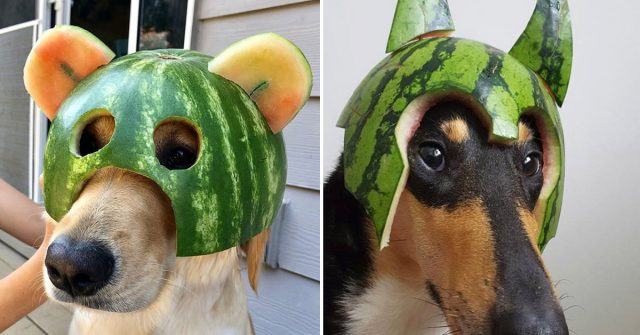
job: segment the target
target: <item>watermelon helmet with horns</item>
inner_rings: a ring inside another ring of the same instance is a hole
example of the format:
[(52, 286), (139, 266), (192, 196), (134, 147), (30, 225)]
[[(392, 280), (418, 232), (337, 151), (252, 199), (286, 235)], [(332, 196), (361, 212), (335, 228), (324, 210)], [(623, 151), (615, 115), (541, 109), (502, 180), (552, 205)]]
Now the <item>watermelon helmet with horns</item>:
[[(156, 182), (172, 202), (177, 232), (177, 256), (189, 256), (213, 253), (241, 244), (268, 227), (272, 222), (281, 204), (286, 178), (286, 159), (283, 139), (280, 131), (297, 113), (309, 97), (311, 86), (311, 72), (308, 62), (297, 47), (280, 36), (270, 33), (253, 36), (232, 45), (215, 58), (194, 51), (169, 49), (137, 52), (111, 61), (113, 53), (94, 36), (80, 28), (71, 26), (58, 26), (45, 34), (31, 52), (25, 66), (25, 87), (52, 122), (45, 153), (44, 172), (44, 189), (46, 209), (53, 219), (59, 220), (67, 213), (86, 182), (99, 169), (109, 167), (124, 169), (144, 176)], [(190, 128), (199, 141), (197, 159), (189, 168), (171, 170), (162, 165), (156, 155), (154, 132), (166, 122), (180, 122)], [(114, 130), (108, 143), (94, 152), (83, 154), (79, 150), (79, 142), (85, 128), (95, 119), (105, 115), (113, 117)], [(57, 76), (43, 82), (40, 76), (44, 70)], [(77, 53), (85, 56), (78, 61)]]
[(534, 119), (542, 138), (545, 164), (543, 169), (544, 183), (535, 207), (535, 214), (539, 224), (538, 246), (542, 249), (555, 234), (559, 218), (563, 187), (563, 135), (557, 107), (563, 104), (570, 76), (572, 57), (572, 36), (568, 4), (566, 0), (538, 0), (533, 14), (524, 32), (508, 53), (482, 43), (466, 39), (448, 37), (453, 27), (446, 0), (399, 0), (386, 50), (391, 53), (370, 72), (355, 91), (338, 121), (338, 126), (345, 128), (343, 160), (346, 187), (363, 206), (375, 226), (381, 249), (388, 244), (396, 207), (408, 176), (407, 145), (421, 119), (430, 107), (446, 99), (455, 99), (469, 105), (481, 118), (489, 129), (490, 141), (508, 143), (518, 140), (518, 124), (521, 116), (528, 115)]

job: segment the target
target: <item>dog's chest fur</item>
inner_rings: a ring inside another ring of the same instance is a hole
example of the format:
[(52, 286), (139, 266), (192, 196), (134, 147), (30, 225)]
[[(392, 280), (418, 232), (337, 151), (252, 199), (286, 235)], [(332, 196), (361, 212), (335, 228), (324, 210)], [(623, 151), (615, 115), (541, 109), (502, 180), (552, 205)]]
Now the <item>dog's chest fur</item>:
[(373, 281), (371, 286), (357, 295), (345, 294), (340, 303), (345, 311), (349, 320), (347, 333), (354, 334), (409, 334), (440, 335), (446, 333), (449, 329), (442, 312), (425, 292), (424, 288), (391, 276), (381, 276)]
[(241, 335), (253, 333), (247, 306), (247, 300), (241, 276), (237, 249), (233, 248), (216, 254), (204, 256), (177, 258), (174, 272), (167, 278), (168, 282), (155, 302), (143, 310), (130, 313), (115, 313), (79, 308), (75, 311), (69, 333), (73, 335), (80, 334), (212, 334), (230, 335), (235, 334)]

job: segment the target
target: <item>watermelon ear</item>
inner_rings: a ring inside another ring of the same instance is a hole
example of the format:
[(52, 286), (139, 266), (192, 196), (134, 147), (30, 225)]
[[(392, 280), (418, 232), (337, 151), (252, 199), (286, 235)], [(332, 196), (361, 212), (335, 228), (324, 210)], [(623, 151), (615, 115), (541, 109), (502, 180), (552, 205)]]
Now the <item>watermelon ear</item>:
[(447, 35), (454, 30), (454, 25), (450, 13), (447, 0), (398, 0), (393, 21), (386, 48), (387, 53), (395, 51), (402, 46), (412, 40), (422, 36), (436, 36)]
[(62, 102), (71, 91), (80, 81), (93, 72), (100, 66), (108, 63), (116, 55), (96, 37), (80, 27), (59, 25), (45, 32), (31, 51), (26, 61), (24, 69), (24, 83), (27, 90), (36, 103), (50, 120), (54, 118)]
[(534, 71), (544, 79), (554, 95), (559, 106), (563, 104), (570, 78), (572, 63), (572, 32), (570, 14), (567, 0), (538, 0), (533, 14), (525, 30), (509, 52), (509, 54)]
[(308, 99), (311, 91), (312, 83), (312, 74), (310, 66), (307, 60), (300, 50), (292, 43), (286, 39), (274, 33), (266, 33), (247, 38), (233, 44), (208, 63), (208, 71), (220, 75), (242, 87), (252, 98), (267, 121), (274, 134), (278, 133), (292, 120)]

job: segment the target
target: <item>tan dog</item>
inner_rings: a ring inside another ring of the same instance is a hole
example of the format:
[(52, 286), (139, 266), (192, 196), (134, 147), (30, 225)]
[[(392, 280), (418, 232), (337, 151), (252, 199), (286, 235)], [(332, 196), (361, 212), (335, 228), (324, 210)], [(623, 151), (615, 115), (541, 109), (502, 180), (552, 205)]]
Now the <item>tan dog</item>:
[[(241, 248), (235, 247), (212, 255), (192, 257), (176, 257), (176, 230), (170, 201), (154, 182), (142, 176), (117, 168), (105, 168), (97, 172), (86, 184), (70, 210), (56, 225), (49, 244), (44, 269), (44, 280), (47, 293), (52, 299), (71, 305), (75, 311), (70, 330), (72, 334), (253, 334), (241, 272)], [(179, 122), (170, 122), (159, 126), (154, 136), (158, 157), (167, 157), (167, 164), (178, 164), (190, 159), (189, 154), (197, 152), (197, 140), (189, 127)], [(114, 130), (113, 118), (105, 115), (92, 123), (84, 130), (79, 146), (81, 151), (89, 152), (106, 144)], [(244, 246), (251, 286), (256, 289), (259, 271), (268, 235), (267, 231), (253, 238)]]

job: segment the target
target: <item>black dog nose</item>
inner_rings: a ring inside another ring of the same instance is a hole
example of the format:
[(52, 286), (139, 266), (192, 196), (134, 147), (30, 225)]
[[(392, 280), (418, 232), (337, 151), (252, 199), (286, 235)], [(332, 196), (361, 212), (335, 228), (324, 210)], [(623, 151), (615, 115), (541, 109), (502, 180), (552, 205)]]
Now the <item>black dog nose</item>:
[(569, 335), (568, 328), (563, 313), (555, 308), (550, 308), (539, 312), (525, 311), (505, 314), (497, 319), (494, 334), (499, 335)]
[(95, 242), (79, 241), (64, 236), (60, 236), (53, 241), (48, 248), (45, 263), (49, 279), (58, 288), (74, 296), (89, 296), (95, 294), (97, 290), (105, 286), (113, 272), (115, 260), (113, 254), (104, 245)]

